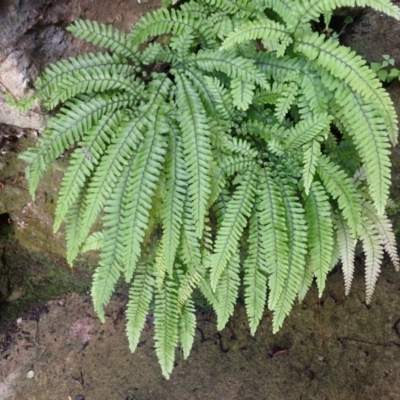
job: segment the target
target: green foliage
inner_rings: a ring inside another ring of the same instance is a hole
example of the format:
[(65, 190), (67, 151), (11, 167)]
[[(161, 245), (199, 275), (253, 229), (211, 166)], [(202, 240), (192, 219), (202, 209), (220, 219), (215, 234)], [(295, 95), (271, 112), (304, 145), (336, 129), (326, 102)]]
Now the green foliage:
[[(273, 0), (193, 0), (171, 8), (165, 7), (142, 18), (127, 35), (99, 23), (78, 20), (68, 28), (76, 37), (106, 48), (110, 53), (85, 55), (57, 62), (45, 70), (36, 85), (44, 105), (51, 110), (63, 103), (34, 148), (30, 148), (20, 157), (28, 163), (26, 172), (32, 197), (49, 165), (69, 147), (75, 146), (59, 192), (54, 229), (66, 222), (68, 261), (71, 265), (81, 251), (100, 249), (100, 262), (93, 279), (92, 294), (95, 310), (103, 321), (105, 308), (119, 279), (123, 278), (132, 285), (127, 310), (127, 333), (131, 350), (135, 351), (151, 302), (154, 306), (156, 352), (166, 378), (173, 370), (176, 346), (180, 345), (185, 359), (189, 354), (195, 331), (193, 291), (198, 288), (217, 313), (219, 330), (223, 328), (233, 313), (242, 279), (251, 334), (255, 333), (266, 306), (273, 312), (273, 332), (279, 331), (297, 296), (301, 301), (315, 277), (321, 295), (329, 272), (340, 258), (343, 268), (346, 294), (350, 289), (353, 274), (355, 245), (361, 240), (366, 256), (366, 299), (371, 300), (385, 250), (398, 269), (399, 260), (391, 225), (385, 213), (390, 187), (390, 142), (397, 142), (397, 121), (393, 106), (376, 75), (359, 56), (325, 32), (313, 32), (311, 20), (328, 19), (335, 6), (369, 5), (400, 20), (400, 11), (388, 0), (287, 1)], [(95, 224), (101, 217), (101, 227), (94, 232)], [(145, 246), (152, 237), (151, 251)]]

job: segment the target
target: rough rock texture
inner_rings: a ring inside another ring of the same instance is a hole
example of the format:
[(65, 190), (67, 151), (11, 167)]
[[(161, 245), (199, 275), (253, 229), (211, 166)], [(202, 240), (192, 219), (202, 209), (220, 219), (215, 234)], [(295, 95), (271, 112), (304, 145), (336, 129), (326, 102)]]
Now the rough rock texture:
[(400, 22), (379, 12), (367, 8), (346, 31), (342, 41), (345, 45), (349, 46), (359, 54), (371, 62), (383, 62), (382, 55), (387, 54), (394, 58), (397, 65), (400, 65)]
[(22, 116), (16, 109), (9, 106), (5, 101), (4, 93), (8, 92), (16, 101), (30, 94), (32, 83), (45, 66), (54, 61), (92, 49), (93, 47), (74, 39), (64, 28), (77, 18), (85, 18), (111, 24), (120, 29), (127, 31), (139, 17), (144, 12), (150, 8), (147, 2), (139, 3), (135, 0), (123, 2), (117, 2), (110, 0), (68, 0), (64, 2), (48, 0), (0, 0), (0, 123), (39, 130), (43, 129), (46, 123), (47, 118), (36, 109)]

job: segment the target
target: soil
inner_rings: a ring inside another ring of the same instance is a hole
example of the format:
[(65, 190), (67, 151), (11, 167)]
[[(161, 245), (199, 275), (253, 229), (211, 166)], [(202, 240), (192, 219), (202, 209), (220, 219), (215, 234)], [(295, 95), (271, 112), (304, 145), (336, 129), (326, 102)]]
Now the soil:
[(0, 398), (6, 400), (67, 400), (71, 399), (100, 400), (166, 400), (200, 399), (237, 400), (269, 399), (279, 400), (334, 399), (339, 400), (364, 399), (400, 399), (400, 384), (398, 373), (400, 366), (400, 308), (399, 304), (400, 277), (391, 266), (384, 266), (370, 308), (363, 302), (364, 294), (363, 271), (359, 264), (350, 296), (345, 299), (341, 271), (336, 271), (329, 278), (327, 288), (322, 298), (318, 300), (316, 288), (312, 288), (302, 304), (297, 304), (277, 335), (271, 333), (271, 314), (266, 312), (255, 337), (250, 336), (243, 305), (238, 307), (233, 318), (223, 331), (217, 333), (214, 315), (208, 311), (198, 311), (195, 343), (187, 361), (177, 352), (176, 365), (169, 382), (162, 377), (154, 349), (152, 319), (150, 314), (138, 348), (134, 354), (129, 353), (125, 330), (125, 296), (114, 297), (109, 305), (105, 324), (101, 324), (94, 313), (89, 295), (72, 294), (52, 300), (23, 314), (5, 330), (1, 344), (0, 379)]

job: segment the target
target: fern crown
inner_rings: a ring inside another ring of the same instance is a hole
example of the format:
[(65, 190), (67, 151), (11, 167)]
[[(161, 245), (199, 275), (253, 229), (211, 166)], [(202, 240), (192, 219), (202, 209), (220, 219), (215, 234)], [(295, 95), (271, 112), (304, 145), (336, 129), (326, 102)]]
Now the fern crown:
[(397, 142), (397, 120), (391, 100), (376, 75), (360, 57), (334, 39), (314, 31), (311, 23), (323, 15), (327, 25), (334, 6), (370, 6), (399, 20), (400, 11), (388, 0), (190, 0), (180, 5), (165, 7), (143, 17), (127, 35), (107, 26), (83, 20), (75, 21), (68, 29), (76, 37), (107, 49), (106, 53), (89, 54), (57, 62), (46, 69), (35, 84), (45, 107), (51, 110), (62, 104), (36, 145), (21, 156), (26, 162), (30, 193), (33, 197), (46, 170), (67, 149), (75, 145), (59, 191), (54, 227), (56, 231), (65, 220), (68, 260), (71, 265), (80, 252), (98, 249), (101, 255), (91, 290), (95, 309), (101, 320), (105, 319), (104, 309), (121, 277), (131, 284), (126, 327), (130, 349), (135, 351), (150, 304), (154, 301), (156, 352), (166, 378), (173, 370), (175, 350), (179, 343), (186, 358), (193, 343), (195, 324), (193, 293), (198, 288), (217, 313), (219, 330), (223, 328), (233, 312), (241, 282), (251, 333), (255, 333), (266, 306), (273, 312), (272, 331), (280, 329), (297, 296), (301, 300), (315, 277), (321, 295), (329, 272), (340, 260), (343, 268), (346, 294), (350, 289), (354, 267), (354, 250), (360, 240), (366, 254), (366, 300), (370, 301), (376, 283), (385, 249), (398, 269), (399, 261), (391, 224), (385, 213), (390, 184), (390, 147)]

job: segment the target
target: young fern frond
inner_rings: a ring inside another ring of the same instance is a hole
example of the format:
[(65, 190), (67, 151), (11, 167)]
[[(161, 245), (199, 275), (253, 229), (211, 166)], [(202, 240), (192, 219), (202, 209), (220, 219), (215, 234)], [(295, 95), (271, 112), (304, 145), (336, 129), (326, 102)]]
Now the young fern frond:
[(154, 296), (156, 354), (166, 379), (173, 370), (176, 346), (180, 343), (185, 359), (193, 344), (195, 328), (194, 294), (198, 289), (216, 312), (220, 331), (233, 314), (243, 275), (244, 295), (251, 334), (255, 334), (266, 305), (273, 314), (272, 331), (279, 331), (296, 298), (302, 301), (315, 277), (321, 296), (330, 270), (340, 259), (344, 275), (345, 291), (348, 295), (353, 277), (356, 241), (361, 240), (366, 256), (366, 294), (370, 302), (386, 250), (397, 270), (400, 266), (393, 230), (385, 211), (388, 202), (390, 182), (390, 143), (396, 144), (398, 132), (396, 113), (387, 91), (363, 59), (325, 33), (315, 32), (311, 21), (330, 20), (334, 6), (367, 5), (400, 19), (399, 9), (388, 0), (188, 0), (146, 15), (126, 34), (103, 24), (78, 19), (67, 29), (77, 37), (104, 48), (107, 52), (61, 60), (46, 69), (36, 82), (37, 97), (48, 110), (65, 103), (48, 124), (36, 147), (27, 149), (20, 157), (27, 163), (26, 174), (32, 198), (49, 166), (69, 148), (75, 146), (60, 188), (54, 225), (56, 231), (65, 220), (67, 262), (71, 264), (82, 251), (99, 250), (101, 259), (94, 274), (91, 292), (95, 309), (101, 320), (119, 279), (124, 278), (130, 284), (126, 330), (131, 351), (135, 351)]

